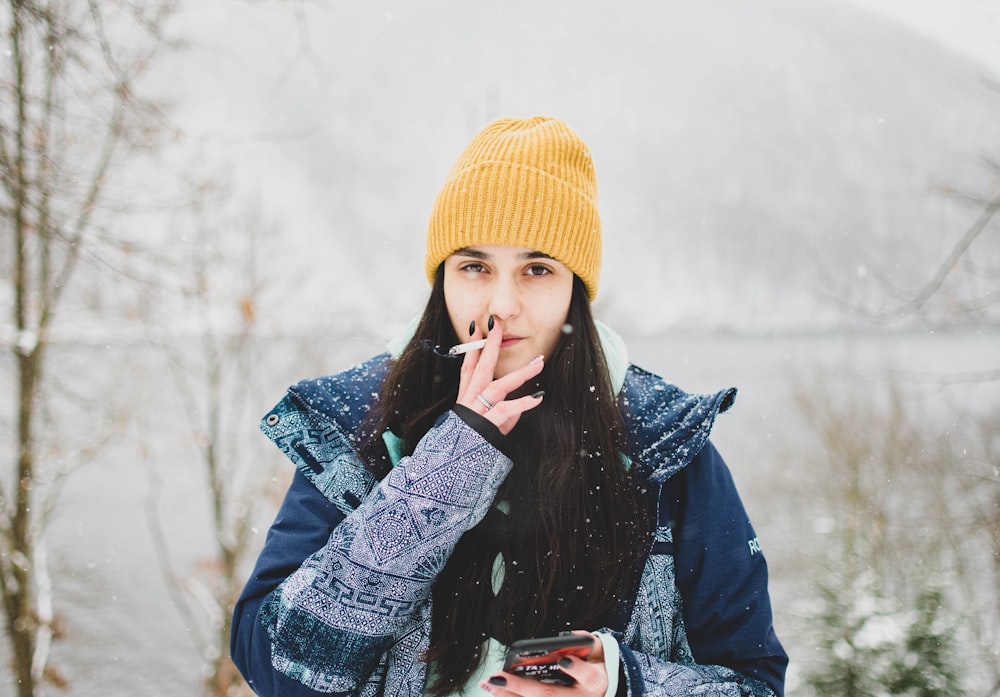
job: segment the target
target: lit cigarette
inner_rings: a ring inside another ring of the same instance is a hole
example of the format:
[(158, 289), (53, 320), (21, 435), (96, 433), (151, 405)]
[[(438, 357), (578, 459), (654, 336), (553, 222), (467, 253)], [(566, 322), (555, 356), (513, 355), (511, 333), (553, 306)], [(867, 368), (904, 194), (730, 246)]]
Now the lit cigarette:
[(453, 356), (463, 354), (471, 350), (479, 349), (485, 346), (487, 342), (487, 338), (473, 341), (456, 345), (452, 347), (448, 350), (448, 355)]

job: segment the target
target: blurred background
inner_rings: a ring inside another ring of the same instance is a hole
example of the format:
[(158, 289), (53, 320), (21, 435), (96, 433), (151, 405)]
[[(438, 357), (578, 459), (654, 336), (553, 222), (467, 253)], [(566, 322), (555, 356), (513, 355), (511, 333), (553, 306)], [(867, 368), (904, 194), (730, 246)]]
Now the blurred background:
[(718, 421), (712, 436), (732, 469), (770, 564), (776, 630), (791, 655), (788, 695), (1000, 695), (1000, 25), (996, 1), (786, 0), (673, 2), (572, 0), (361, 2), (290, 0), (155, 1), (36, 0), (0, 8), (0, 273), (0, 381), (0, 574), (4, 614), (0, 695), (239, 695), (248, 692), (227, 659), (228, 617), (291, 475), (291, 466), (257, 431), (257, 420), (301, 378), (335, 372), (380, 351), (423, 307), (428, 289), (423, 273), (424, 226), (435, 194), (466, 142), (493, 117), (547, 114), (566, 120), (590, 146), (597, 169), (606, 248), (596, 314), (626, 337), (633, 361), (694, 393), (738, 386), (737, 406)]

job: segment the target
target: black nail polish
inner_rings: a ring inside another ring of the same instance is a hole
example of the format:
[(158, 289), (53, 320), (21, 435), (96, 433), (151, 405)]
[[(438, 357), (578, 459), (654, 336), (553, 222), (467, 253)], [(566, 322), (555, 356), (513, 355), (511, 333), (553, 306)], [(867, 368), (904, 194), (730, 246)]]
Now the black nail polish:
[[(543, 389), (532, 394), (532, 398), (539, 399), (540, 399), (544, 396), (545, 392)], [(571, 632), (567, 634), (572, 634), (572, 632)]]
[(559, 661), (558, 665), (562, 668), (568, 668), (572, 667), (573, 663), (571, 659), (567, 657), (562, 657)]
[(491, 314), (488, 320), (488, 331), (492, 331), (495, 325), (494, 317)]
[(503, 687), (507, 685), (507, 681), (505, 677), (501, 676), (493, 676), (489, 678), (488, 683), (495, 686)]
[(474, 334), (475, 330), (475, 322), (474, 320), (470, 323), (469, 328), (469, 335), (471, 336)]

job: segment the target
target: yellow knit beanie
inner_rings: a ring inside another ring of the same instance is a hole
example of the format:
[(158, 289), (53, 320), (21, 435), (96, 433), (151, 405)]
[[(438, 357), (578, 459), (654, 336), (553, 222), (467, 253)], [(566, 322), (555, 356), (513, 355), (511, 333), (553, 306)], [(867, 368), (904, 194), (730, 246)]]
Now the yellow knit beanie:
[(488, 124), (469, 144), (452, 169), (433, 206), (428, 227), (425, 267), (428, 279), (433, 282), (438, 265), (459, 248), (477, 245), (510, 245), (540, 251), (560, 261), (582, 279), (592, 301), (597, 295), (602, 253), (601, 224), (597, 204), (596, 175), (589, 150), (582, 140), (561, 120), (545, 117), (534, 117), (529, 119), (499, 119)]

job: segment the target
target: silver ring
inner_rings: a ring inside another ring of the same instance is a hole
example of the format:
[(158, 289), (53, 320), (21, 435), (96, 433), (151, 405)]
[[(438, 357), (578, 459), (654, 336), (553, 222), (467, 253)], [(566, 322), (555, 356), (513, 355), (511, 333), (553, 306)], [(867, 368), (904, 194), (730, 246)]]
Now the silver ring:
[(482, 393), (477, 394), (477, 399), (485, 406), (487, 411), (492, 409), (496, 406), (488, 400)]

